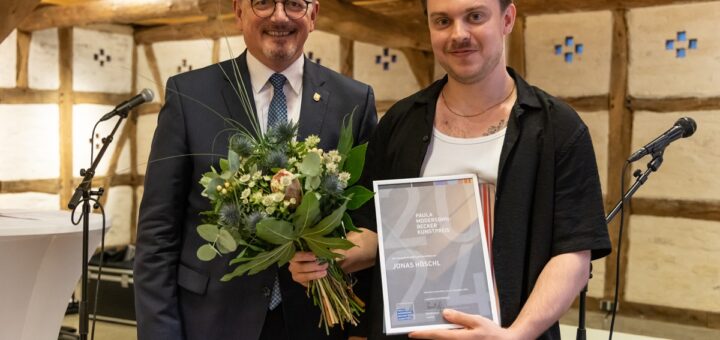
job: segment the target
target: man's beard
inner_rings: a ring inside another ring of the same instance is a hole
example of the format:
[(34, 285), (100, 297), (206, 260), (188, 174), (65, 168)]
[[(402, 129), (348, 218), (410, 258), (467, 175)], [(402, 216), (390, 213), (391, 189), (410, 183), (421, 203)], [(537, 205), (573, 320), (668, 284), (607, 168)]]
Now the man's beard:
[[(481, 59), (482, 64), (480, 70), (471, 74), (460, 74), (454, 71), (449, 63), (439, 61), (441, 65), (447, 72), (450, 77), (462, 84), (472, 84), (487, 77), (497, 66), (502, 58), (502, 52), (500, 52), (491, 54), (488, 59)], [(459, 42), (452, 41), (449, 46), (444, 49), (446, 53), (450, 53), (452, 51), (471, 48), (481, 53), (482, 49), (472, 45), (471, 41), (469, 39)]]

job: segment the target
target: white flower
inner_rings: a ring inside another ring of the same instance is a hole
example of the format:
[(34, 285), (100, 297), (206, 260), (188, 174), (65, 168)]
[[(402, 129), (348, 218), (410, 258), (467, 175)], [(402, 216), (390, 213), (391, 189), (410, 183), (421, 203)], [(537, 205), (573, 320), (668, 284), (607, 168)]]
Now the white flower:
[(246, 174), (245, 174), (241, 176), (239, 180), (242, 183), (248, 182), (250, 179), (250, 175)]
[(328, 163), (327, 165), (326, 163), (326, 168), (329, 173), (333, 173), (337, 172), (337, 164), (335, 163)]
[(289, 175), (287, 176), (283, 176), (280, 180), (280, 184), (284, 187), (286, 187), (290, 185), (295, 177), (294, 175)]
[(272, 197), (273, 201), (277, 203), (282, 202), (285, 196), (286, 195), (282, 192), (278, 192), (270, 195)]
[(308, 148), (313, 148), (319, 144), (320, 140), (320, 138), (316, 135), (311, 135), (306, 138), (305, 143), (306, 144)]
[(351, 174), (347, 172), (340, 172), (338, 176), (338, 179), (342, 182), (347, 183), (351, 176)]
[(297, 158), (295, 157), (290, 157), (288, 160), (288, 164), (295, 164), (297, 162)]
[(254, 181), (250, 181), (252, 182), (248, 183), (248, 187), (253, 188), (256, 184), (256, 182)]
[(276, 209), (276, 207), (272, 206), (265, 208), (266, 213), (270, 215), (274, 213)]
[(262, 178), (262, 173), (261, 171), (257, 171), (252, 175), (252, 179), (255, 180), (257, 180), (261, 178)]
[(251, 192), (250, 188), (246, 188), (246, 189), (242, 191), (241, 195), (241, 199), (246, 199), (250, 196)]
[(274, 201), (273, 197), (271, 195), (267, 195), (262, 198), (262, 204), (267, 207), (273, 205)]
[(289, 204), (293, 204), (293, 205), (297, 203), (297, 200), (294, 198), (290, 198), (289, 202), (291, 203)]

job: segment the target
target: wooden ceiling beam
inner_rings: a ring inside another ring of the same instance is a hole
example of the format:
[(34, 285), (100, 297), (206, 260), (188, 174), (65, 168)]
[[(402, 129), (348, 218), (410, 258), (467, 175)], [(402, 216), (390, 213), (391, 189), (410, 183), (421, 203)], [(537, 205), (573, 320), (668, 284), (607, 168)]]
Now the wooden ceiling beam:
[(40, 0), (4, 0), (0, 2), (0, 42), (2, 42), (18, 25), (21, 22), (27, 17), (40, 2)]
[(233, 18), (227, 20), (215, 20), (196, 23), (172, 25), (166, 25), (157, 27), (141, 29), (136, 30), (134, 37), (137, 44), (149, 44), (162, 41), (191, 40), (198, 39), (218, 39), (233, 36), (240, 34)]
[(556, 0), (552, 1), (546, 0), (515, 0), (519, 12), (525, 15), (529, 15), (570, 12), (608, 10), (619, 9), (628, 9), (644, 7), (680, 4), (699, 3), (719, 0), (598, 0), (586, 1), (564, 0)]
[(37, 8), (19, 26), (20, 30), (33, 31), (55, 27), (83, 26), (92, 24), (113, 23), (131, 23), (148, 19), (163, 18), (171, 18), (202, 15), (217, 15), (218, 8), (215, 0), (150, 0), (143, 2), (131, 2), (120, 0), (92, 2), (83, 4), (67, 6), (45, 6)]

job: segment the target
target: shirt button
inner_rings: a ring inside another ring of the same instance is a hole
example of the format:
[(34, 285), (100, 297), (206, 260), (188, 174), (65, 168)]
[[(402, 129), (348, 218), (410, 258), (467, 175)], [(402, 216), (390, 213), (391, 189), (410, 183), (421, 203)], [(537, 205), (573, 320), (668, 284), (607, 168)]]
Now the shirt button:
[(430, 139), (431, 138), (427, 135), (426, 135), (422, 137), (422, 141), (424, 142), (428, 142)]
[(271, 295), (271, 291), (270, 288), (266, 287), (263, 287), (263, 294), (265, 297), (269, 297)]

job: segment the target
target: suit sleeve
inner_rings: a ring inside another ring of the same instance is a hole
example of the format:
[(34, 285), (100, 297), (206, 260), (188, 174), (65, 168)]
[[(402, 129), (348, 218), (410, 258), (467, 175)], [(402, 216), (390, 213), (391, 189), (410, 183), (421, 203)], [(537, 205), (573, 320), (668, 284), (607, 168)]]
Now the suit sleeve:
[(157, 127), (153, 139), (146, 174), (143, 199), (140, 208), (136, 254), (134, 266), (135, 297), (138, 335), (138, 339), (182, 339), (182, 323), (178, 305), (177, 274), (188, 193), (191, 183), (191, 166), (190, 157), (181, 157), (189, 152), (186, 142), (186, 128), (176, 82), (172, 77), (167, 83), (166, 102), (159, 114)]
[(374, 93), (372, 87), (368, 86), (364, 106), (364, 110), (355, 123), (357, 127), (355, 135), (355, 144), (361, 144), (368, 141), (372, 132), (373, 132), (377, 123), (377, 116)]

